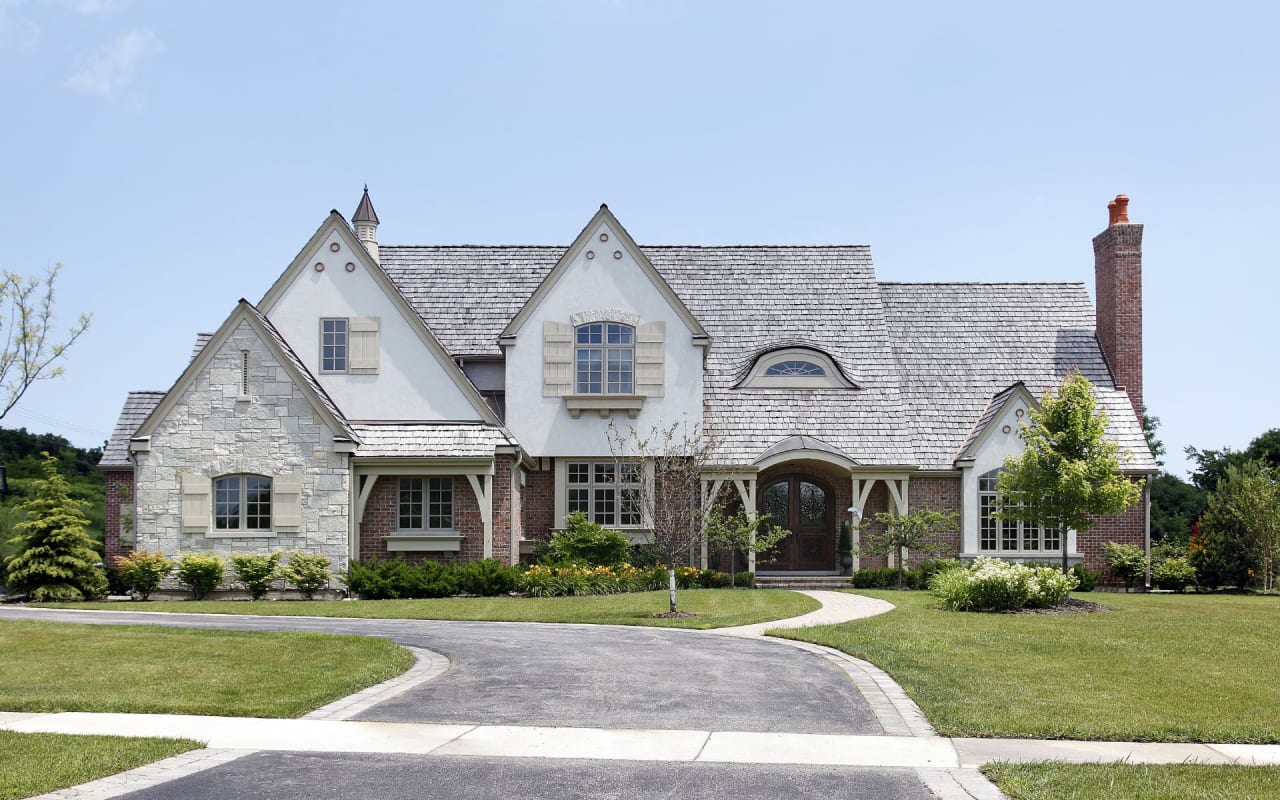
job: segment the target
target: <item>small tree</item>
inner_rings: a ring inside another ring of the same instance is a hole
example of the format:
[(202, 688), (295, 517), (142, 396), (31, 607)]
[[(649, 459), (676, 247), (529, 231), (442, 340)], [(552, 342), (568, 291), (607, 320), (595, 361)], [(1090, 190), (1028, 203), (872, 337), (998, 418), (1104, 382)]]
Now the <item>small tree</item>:
[(768, 554), (792, 532), (787, 529), (768, 525), (769, 515), (748, 516), (741, 509), (731, 514), (718, 504), (708, 515), (705, 524), (705, 533), (710, 544), (729, 553), (731, 585), (736, 586), (736, 553), (740, 551), (750, 554)]
[(1126, 591), (1131, 590), (1139, 577), (1145, 574), (1148, 564), (1148, 560), (1142, 549), (1132, 544), (1121, 544), (1113, 542), (1107, 542), (1104, 546), (1104, 559), (1112, 576), (1121, 580), (1125, 583)]
[(1085, 531), (1094, 525), (1096, 515), (1117, 514), (1139, 502), (1140, 487), (1120, 473), (1120, 446), (1105, 438), (1106, 415), (1097, 409), (1092, 383), (1077, 370), (1067, 374), (1056, 393), (1046, 392), (1039, 407), (1030, 410), (1031, 425), (1023, 425), (1020, 434), (1026, 445), (1022, 455), (1008, 458), (996, 484), (1000, 499), (996, 517), (1055, 530), (1062, 550), (1062, 573), (1068, 574), (1067, 530)]
[(898, 515), (891, 512), (881, 512), (874, 515), (873, 520), (885, 526), (883, 533), (865, 533), (857, 548), (857, 552), (873, 555), (894, 555), (897, 563), (897, 589), (902, 590), (905, 568), (906, 550), (912, 550), (930, 555), (937, 555), (947, 551), (948, 545), (935, 541), (938, 534), (957, 528), (959, 516), (954, 512), (944, 512), (927, 509), (917, 509), (905, 515)]
[(45, 477), (36, 481), (35, 496), (20, 505), (27, 518), (13, 527), (18, 534), (9, 542), (19, 548), (19, 552), (5, 561), (8, 583), (14, 590), (27, 592), (35, 601), (77, 601), (102, 597), (107, 592), (107, 582), (95, 544), (86, 531), (89, 522), (83, 510), (89, 504), (70, 497), (68, 483), (58, 471), (58, 460), (44, 452), (43, 470)]
[(1259, 461), (1250, 461), (1240, 466), (1228, 465), (1215, 490), (1209, 496), (1206, 510), (1199, 524), (1205, 532), (1225, 536), (1234, 533), (1241, 535), (1257, 548), (1257, 575), (1261, 580), (1261, 589), (1268, 591), (1275, 587), (1277, 553), (1280, 549), (1280, 469), (1269, 467)]
[(607, 432), (610, 450), (613, 455), (620, 475), (625, 473), (631, 480), (621, 487), (618, 499), (623, 508), (637, 510), (652, 533), (654, 547), (665, 558), (668, 569), (669, 613), (677, 614), (676, 561), (687, 561), (692, 547), (700, 542), (709, 507), (704, 509), (701, 498), (701, 481), (703, 469), (710, 463), (715, 447), (714, 439), (699, 426), (677, 421), (666, 427), (653, 427), (643, 435), (632, 426), (622, 430), (611, 421)]
[(88, 328), (90, 316), (84, 313), (59, 344), (53, 337), (53, 320), (54, 283), (62, 265), (58, 264), (48, 270), (44, 278), (26, 278), (8, 271), (0, 272), (0, 323), (6, 340), (0, 353), (0, 419), (4, 418), (35, 381), (57, 377), (63, 371), (54, 364), (64, 356), (65, 352)]
[(232, 554), (230, 559), (238, 581), (243, 585), (254, 601), (260, 600), (270, 588), (270, 583), (278, 577), (281, 553), (273, 552), (266, 554)]

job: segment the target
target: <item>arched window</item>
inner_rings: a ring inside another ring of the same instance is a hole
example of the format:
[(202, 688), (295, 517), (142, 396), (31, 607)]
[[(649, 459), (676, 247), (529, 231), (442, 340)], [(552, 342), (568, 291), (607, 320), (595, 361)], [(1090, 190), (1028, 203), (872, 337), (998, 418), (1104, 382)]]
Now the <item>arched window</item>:
[(264, 476), (247, 474), (243, 475), (230, 475), (217, 478), (213, 481), (214, 495), (214, 527), (218, 530), (233, 530), (258, 531), (271, 529), (271, 512), (272, 480)]
[(841, 372), (829, 355), (815, 348), (796, 346), (772, 350), (759, 355), (737, 388), (824, 389), (852, 389), (857, 387)]
[(1035, 552), (1058, 551), (1062, 548), (1058, 531), (1011, 520), (1000, 520), (994, 515), (999, 506), (999, 495), (995, 487), (1001, 470), (995, 469), (980, 476), (978, 490), (979, 534), (979, 550), (985, 552)]
[(824, 368), (810, 361), (798, 360), (787, 360), (771, 364), (763, 374), (767, 376), (788, 376), (821, 377), (827, 375)]
[(635, 328), (621, 323), (596, 322), (578, 326), (575, 330), (575, 352), (576, 390), (577, 394), (634, 394), (634, 382)]

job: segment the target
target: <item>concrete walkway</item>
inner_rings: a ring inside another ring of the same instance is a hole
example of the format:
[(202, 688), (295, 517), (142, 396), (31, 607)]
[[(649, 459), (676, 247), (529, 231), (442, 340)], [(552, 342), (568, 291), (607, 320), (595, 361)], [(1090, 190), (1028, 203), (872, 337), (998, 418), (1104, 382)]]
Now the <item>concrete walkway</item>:
[[(995, 739), (951, 739), (937, 735), (918, 708), (889, 676), (866, 662), (823, 646), (763, 637), (764, 630), (844, 622), (890, 611), (891, 603), (841, 592), (805, 591), (824, 605), (820, 610), (793, 619), (685, 634), (749, 638), (806, 651), (845, 671), (870, 708), (883, 734), (624, 728), (367, 720), (369, 709), (409, 697), (450, 670), (450, 660), (438, 652), (416, 645), (417, 665), (402, 676), (326, 706), (301, 719), (269, 719), (166, 715), (67, 713), (0, 713), (0, 729), (10, 731), (189, 738), (207, 743), (208, 748), (46, 796), (52, 800), (103, 800), (223, 766), (252, 753), (356, 753), (414, 756), (580, 761), (779, 765), (912, 770), (934, 795), (945, 800), (997, 800), (1003, 796), (976, 768), (991, 761), (1032, 762), (1039, 761), (1280, 765), (1280, 745), (1186, 744)], [(3, 618), (50, 618), (52, 611), (4, 609)]]

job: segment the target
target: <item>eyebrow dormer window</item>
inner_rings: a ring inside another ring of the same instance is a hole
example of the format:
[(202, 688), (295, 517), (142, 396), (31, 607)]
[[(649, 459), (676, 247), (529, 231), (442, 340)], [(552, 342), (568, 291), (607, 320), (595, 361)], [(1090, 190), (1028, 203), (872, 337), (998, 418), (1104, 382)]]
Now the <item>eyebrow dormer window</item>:
[(763, 374), (769, 376), (823, 377), (827, 374), (824, 368), (810, 361), (796, 360), (787, 360), (770, 365)]
[(579, 326), (575, 329), (575, 353), (576, 393), (581, 394), (632, 394), (634, 389), (635, 331), (633, 327), (617, 323), (592, 323)]

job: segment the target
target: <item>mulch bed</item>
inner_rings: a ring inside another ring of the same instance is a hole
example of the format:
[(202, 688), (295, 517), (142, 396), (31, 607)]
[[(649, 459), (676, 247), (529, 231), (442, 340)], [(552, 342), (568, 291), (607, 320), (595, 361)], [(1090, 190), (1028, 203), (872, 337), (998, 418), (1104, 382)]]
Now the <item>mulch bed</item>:
[(1018, 614), (1047, 615), (1074, 614), (1108, 612), (1112, 609), (1099, 604), (1070, 597), (1061, 605), (1049, 608), (1025, 608), (1004, 613)]
[(662, 618), (666, 619), (679, 618), (690, 618), (698, 616), (697, 614), (688, 612), (678, 611), (673, 612), (653, 613), (650, 618)]

